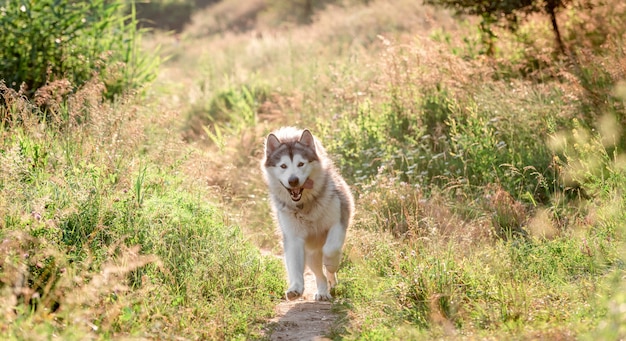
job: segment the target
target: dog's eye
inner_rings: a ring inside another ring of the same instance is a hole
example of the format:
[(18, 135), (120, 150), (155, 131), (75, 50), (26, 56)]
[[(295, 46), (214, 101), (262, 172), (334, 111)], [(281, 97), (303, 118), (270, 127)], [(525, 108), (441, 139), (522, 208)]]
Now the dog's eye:
[(299, 162), (297, 166), (297, 167), (301, 167), (305, 165), (304, 164), (303, 162)]
[(287, 165), (286, 164), (282, 164), (281, 163), (280, 168), (285, 169), (287, 168)]

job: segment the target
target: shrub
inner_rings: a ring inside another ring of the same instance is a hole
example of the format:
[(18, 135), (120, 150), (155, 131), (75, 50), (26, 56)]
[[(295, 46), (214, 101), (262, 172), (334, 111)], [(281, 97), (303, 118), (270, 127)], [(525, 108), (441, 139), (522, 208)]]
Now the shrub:
[(134, 15), (127, 24), (120, 11), (123, 1), (112, 1), (98, 0), (90, 2), (43, 0), (41, 1), (3, 1), (1, 5), (0, 26), (0, 76), (10, 88), (17, 89), (25, 85), (27, 95), (31, 96), (40, 88), (50, 82), (61, 79), (67, 79), (74, 86), (79, 87), (89, 80), (97, 73), (107, 86), (109, 97), (140, 86), (155, 77), (156, 58), (145, 55), (137, 48), (141, 33), (136, 31)]
[(329, 124), (325, 127), (327, 146), (337, 158), (338, 165), (351, 181), (363, 187), (380, 175), (381, 170), (399, 180), (421, 186), (427, 195), (430, 189), (462, 186), (476, 192), (488, 184), (497, 183), (517, 199), (543, 202), (549, 200), (549, 193), (554, 189), (555, 173), (551, 171), (552, 155), (545, 143), (533, 135), (534, 124), (529, 124), (524, 117), (516, 117), (514, 112), (500, 112), (473, 99), (455, 99), (445, 88), (438, 91), (433, 90), (415, 99), (415, 107), (409, 108), (395, 105), (393, 101), (385, 102), (376, 107), (367, 103), (361, 105), (356, 116), (346, 115), (332, 125), (336, 127), (332, 132)]

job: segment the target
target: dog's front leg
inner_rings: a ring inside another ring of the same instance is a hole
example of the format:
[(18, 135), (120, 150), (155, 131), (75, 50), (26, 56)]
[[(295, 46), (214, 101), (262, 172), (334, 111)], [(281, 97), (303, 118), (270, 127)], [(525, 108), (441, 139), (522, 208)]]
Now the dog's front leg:
[(331, 289), (334, 288), (337, 283), (336, 271), (338, 271), (342, 255), (342, 250), (346, 235), (346, 228), (338, 222), (337, 224), (333, 225), (329, 231), (326, 241), (323, 247), (323, 264), (326, 269), (329, 285)]
[(305, 262), (304, 239), (299, 237), (291, 236), (284, 234), (283, 238), (285, 262), (287, 270), (289, 282), (289, 287), (286, 293), (287, 300), (293, 300), (303, 295), (304, 288), (304, 276), (303, 278)]

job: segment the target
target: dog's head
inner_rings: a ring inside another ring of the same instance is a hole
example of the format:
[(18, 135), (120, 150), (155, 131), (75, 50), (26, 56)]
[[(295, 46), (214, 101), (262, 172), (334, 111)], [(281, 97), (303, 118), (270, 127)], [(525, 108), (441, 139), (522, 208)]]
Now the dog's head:
[(319, 158), (316, 151), (315, 140), (313, 136), (309, 130), (303, 130), (299, 136), (293, 134), (277, 135), (273, 133), (268, 135), (265, 145), (265, 161), (264, 166), (269, 175), (278, 180), (288, 193), (294, 202), (300, 201), (304, 190), (313, 188), (314, 182), (310, 176), (319, 164)]

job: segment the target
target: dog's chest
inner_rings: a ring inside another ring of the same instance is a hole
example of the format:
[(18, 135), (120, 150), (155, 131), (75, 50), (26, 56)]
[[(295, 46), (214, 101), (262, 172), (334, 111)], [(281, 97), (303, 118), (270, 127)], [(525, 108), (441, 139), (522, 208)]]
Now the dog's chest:
[(312, 214), (308, 212), (307, 212), (300, 208), (300, 209), (296, 210), (292, 212), (293, 215), (295, 220), (301, 225), (312, 225), (317, 222), (321, 223), (323, 223), (318, 225), (324, 225), (322, 220), (321, 222), (319, 214)]
[(334, 224), (340, 221), (338, 206), (338, 202), (333, 205), (329, 202), (328, 205), (313, 207), (307, 207), (306, 205), (300, 208), (285, 210), (279, 212), (279, 220), (281, 228), (296, 231), (305, 235), (326, 233)]

